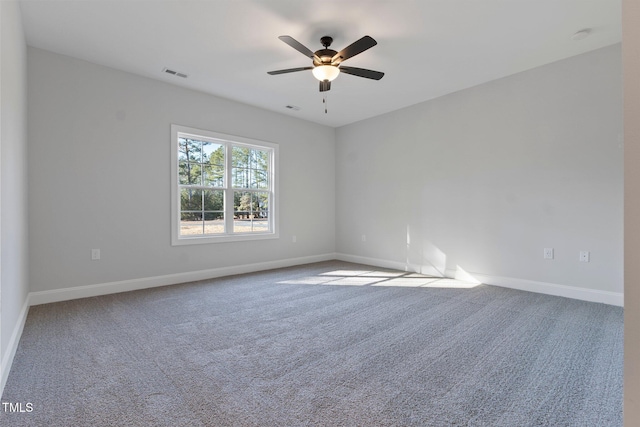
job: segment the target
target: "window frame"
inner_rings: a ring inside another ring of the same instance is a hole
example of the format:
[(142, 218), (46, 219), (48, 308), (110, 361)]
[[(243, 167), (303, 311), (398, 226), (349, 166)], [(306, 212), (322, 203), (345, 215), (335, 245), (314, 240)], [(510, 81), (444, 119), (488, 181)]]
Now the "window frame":
[[(172, 124), (171, 130), (171, 246), (247, 241), (274, 239), (279, 238), (278, 203), (278, 144), (274, 143), (211, 131)], [(220, 234), (180, 235), (181, 209), (179, 174), (179, 137), (189, 137), (224, 145), (225, 149), (224, 187), (209, 187), (214, 190), (222, 189), (224, 196), (224, 205), (223, 209), (225, 225), (225, 232)], [(234, 147), (240, 147), (269, 151), (269, 188), (234, 188), (232, 177), (232, 162), (231, 153)], [(233, 232), (234, 216), (234, 191), (245, 192), (267, 192), (269, 200), (268, 205), (268, 232)]]

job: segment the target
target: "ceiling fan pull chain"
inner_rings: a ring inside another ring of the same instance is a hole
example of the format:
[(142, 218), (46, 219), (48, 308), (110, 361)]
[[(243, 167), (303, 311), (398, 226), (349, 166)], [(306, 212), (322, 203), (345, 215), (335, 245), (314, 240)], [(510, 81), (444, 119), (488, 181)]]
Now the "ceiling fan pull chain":
[(327, 100), (327, 96), (326, 91), (323, 97), (323, 103), (325, 107), (325, 113), (326, 115), (328, 111), (327, 108), (328, 104)]

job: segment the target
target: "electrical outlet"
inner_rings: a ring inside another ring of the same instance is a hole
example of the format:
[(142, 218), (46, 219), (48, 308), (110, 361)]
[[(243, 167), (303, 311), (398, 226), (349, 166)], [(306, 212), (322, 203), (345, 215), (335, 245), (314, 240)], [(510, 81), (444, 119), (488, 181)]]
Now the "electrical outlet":
[(101, 255), (100, 253), (100, 249), (91, 249), (91, 260), (100, 260)]
[(581, 262), (590, 262), (590, 252), (588, 251), (580, 251), (579, 256), (580, 263)]
[(544, 248), (544, 259), (553, 259), (554, 257), (554, 249), (552, 248)]
[(292, 242), (295, 243), (297, 242), (297, 237), (298, 236), (294, 235), (292, 237)]
[(364, 233), (361, 237), (361, 241), (364, 242), (366, 242), (367, 239), (365, 234)]

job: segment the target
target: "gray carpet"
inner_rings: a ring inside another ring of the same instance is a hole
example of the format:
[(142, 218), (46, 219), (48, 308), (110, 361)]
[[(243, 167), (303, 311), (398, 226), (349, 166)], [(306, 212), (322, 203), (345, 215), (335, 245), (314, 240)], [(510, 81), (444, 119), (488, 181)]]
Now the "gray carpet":
[(454, 281), (431, 281), (423, 277), (335, 261), (173, 286), (31, 307), (1, 402), (31, 402), (34, 411), (21, 413), (0, 412), (1, 426), (477, 426), (622, 426), (623, 312), (616, 307), (483, 285), (467, 289), (450, 288)]

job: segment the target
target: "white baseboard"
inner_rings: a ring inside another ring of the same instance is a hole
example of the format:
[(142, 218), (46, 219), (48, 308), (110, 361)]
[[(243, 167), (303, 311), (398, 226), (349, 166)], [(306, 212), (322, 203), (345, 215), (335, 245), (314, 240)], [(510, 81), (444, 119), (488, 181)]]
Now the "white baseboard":
[(514, 289), (593, 302), (608, 304), (622, 307), (624, 302), (623, 293), (612, 292), (557, 284), (516, 278), (497, 276), (468, 272), (464, 272), (465, 277), (458, 277), (460, 273), (453, 269), (448, 269), (443, 272), (425, 272), (423, 266), (408, 263), (337, 253), (336, 259), (344, 261), (357, 263), (384, 268), (390, 268), (394, 269), (459, 279), (467, 281), (471, 278), (480, 283)]
[(25, 324), (30, 304), (29, 296), (28, 295), (19, 314), (19, 317), (13, 330), (5, 353), (1, 355), (0, 370), (0, 395), (1, 397), (9, 375), (10, 369), (12, 365), (18, 346)]
[[(623, 293), (591, 289), (530, 280), (507, 277), (495, 276), (473, 273), (468, 273), (482, 283), (497, 286), (550, 295), (564, 297), (586, 301), (618, 306), (623, 307), (624, 303)], [(448, 269), (447, 274), (450, 273)]]
[(30, 292), (30, 305), (37, 305), (116, 293), (170, 285), (252, 272), (261, 271), (335, 259), (335, 253), (265, 262), (218, 268), (135, 279), (59, 289), (47, 291)]
[[(320, 255), (241, 265), (136, 279), (45, 291), (33, 292), (29, 294), (29, 305), (36, 305), (148, 288), (208, 279), (232, 275), (261, 271), (335, 259), (350, 262), (364, 264), (378, 267), (460, 279), (468, 281), (472, 278), (479, 283), (539, 293), (619, 306), (623, 306), (623, 293), (612, 292), (516, 278), (489, 275), (469, 272), (465, 273), (465, 277), (459, 277), (457, 270), (449, 269), (441, 273), (430, 267), (426, 271), (424, 266), (402, 262), (340, 253), (329, 253)], [(24, 324), (23, 318), (20, 330)], [(26, 319), (26, 310), (24, 314)]]

